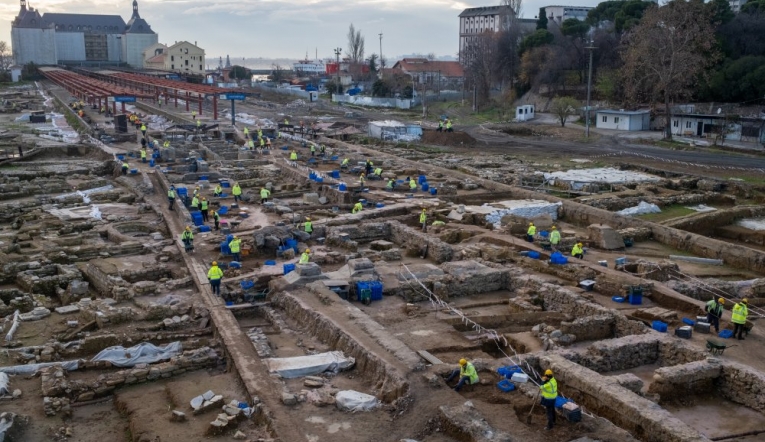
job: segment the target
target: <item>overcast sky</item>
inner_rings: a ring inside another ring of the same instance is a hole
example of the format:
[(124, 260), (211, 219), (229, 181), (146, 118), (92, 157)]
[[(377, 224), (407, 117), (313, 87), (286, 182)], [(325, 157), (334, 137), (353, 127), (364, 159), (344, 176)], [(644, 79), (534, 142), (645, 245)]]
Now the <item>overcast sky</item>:
[[(232, 62), (243, 57), (292, 58), (313, 57), (317, 49), (320, 58), (333, 57), (333, 49), (339, 47), (346, 48), (348, 27), (351, 22), (361, 31), (366, 40), (366, 55), (380, 52), (378, 33), (383, 32), (383, 54), (387, 58), (403, 54), (434, 52), (437, 56), (456, 55), (458, 48), (458, 15), (464, 8), (499, 4), (499, 0), (485, 2), (478, 0), (233, 0), (139, 0), (139, 12), (159, 35), (160, 43), (171, 43), (182, 40), (195, 42), (206, 51), (207, 58), (230, 55)], [(28, 4), (42, 12), (106, 14), (121, 15), (125, 21), (130, 19), (133, 0), (28, 0)], [(20, 9), (18, 0), (0, 0), (0, 39), (10, 43), (10, 24)], [(566, 1), (546, 0), (523, 0), (522, 17), (532, 18), (537, 15), (540, 7), (552, 4), (596, 6), (599, 0)]]

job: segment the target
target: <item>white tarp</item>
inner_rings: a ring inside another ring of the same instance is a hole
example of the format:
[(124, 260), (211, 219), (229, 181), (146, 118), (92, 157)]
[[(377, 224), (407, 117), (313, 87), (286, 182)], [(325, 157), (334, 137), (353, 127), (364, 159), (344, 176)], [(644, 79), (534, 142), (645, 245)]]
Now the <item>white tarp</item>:
[(751, 218), (747, 219), (743, 219), (736, 222), (735, 224), (742, 227), (752, 230), (756, 231), (760, 231), (765, 230), (765, 218)]
[(646, 214), (657, 213), (661, 213), (661, 209), (657, 205), (641, 201), (638, 206), (627, 208), (615, 213), (622, 215), (627, 216), (633, 216)]
[(595, 182), (604, 183), (616, 184), (636, 182), (655, 182), (661, 179), (658, 177), (639, 172), (636, 172), (611, 168), (593, 168), (589, 169), (574, 169), (566, 171), (560, 171), (542, 174), (551, 185), (556, 181), (561, 181), (577, 183), (591, 183)]
[(279, 374), (282, 377), (288, 379), (312, 375), (316, 375), (328, 371), (337, 372), (349, 369), (355, 364), (355, 359), (351, 357), (347, 357), (340, 351), (333, 351), (314, 355), (283, 358), (273, 358), (265, 359), (266, 364), (270, 372)]
[(121, 346), (115, 346), (106, 348), (96, 355), (91, 361), (110, 361), (114, 366), (121, 367), (131, 367), (141, 363), (154, 363), (168, 359), (182, 352), (182, 345), (180, 341), (176, 341), (163, 346), (156, 346), (150, 343), (142, 343), (129, 348), (125, 348)]
[(366, 394), (352, 390), (344, 390), (337, 393), (335, 397), (336, 401), (336, 405), (339, 410), (345, 410), (354, 412), (359, 411), (369, 411), (379, 406), (379, 402), (375, 396)]
[(11, 374), (34, 374), (40, 369), (53, 366), (60, 366), (68, 371), (74, 371), (78, 369), (79, 362), (77, 359), (72, 361), (54, 362), (50, 362), (34, 364), (17, 365), (15, 366), (0, 367), (0, 372)]
[(7, 374), (5, 373), (0, 372), (0, 396), (11, 394), (8, 387), (9, 385), (9, 378)]

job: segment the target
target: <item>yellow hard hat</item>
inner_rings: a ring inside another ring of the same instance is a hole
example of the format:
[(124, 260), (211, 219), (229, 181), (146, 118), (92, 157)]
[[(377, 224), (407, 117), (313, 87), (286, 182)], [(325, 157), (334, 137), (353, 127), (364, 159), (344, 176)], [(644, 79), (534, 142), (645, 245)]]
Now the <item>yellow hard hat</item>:
[(748, 300), (749, 299), (745, 298), (743, 300), (742, 298), (742, 303), (747, 304), (748, 304)]
[(544, 372), (545, 377), (546, 376), (552, 376), (553, 374), (552, 370), (548, 369)]
[(196, 186), (196, 189), (200, 189), (200, 187), (198, 186)]
[(534, 225), (533, 222), (529, 222), (529, 226), (533, 226)]
[(217, 261), (213, 261), (212, 264), (212, 266), (217, 266)]
[(306, 248), (305, 253), (311, 253), (310, 250), (311, 249), (307, 249)]
[(424, 208), (422, 210), (423, 212), (427, 212), (425, 211), (428, 209)]
[(205, 200), (206, 200), (206, 197), (203, 197), (200, 199)]
[(312, 219), (310, 217), (306, 217), (306, 221), (310, 221)]
[(191, 230), (191, 227), (190, 226), (186, 226), (185, 229), (187, 230)]
[(466, 365), (467, 364), (467, 360), (463, 358), (459, 360), (459, 365), (462, 366)]
[(725, 303), (725, 299), (723, 298), (719, 298), (718, 301), (718, 303), (723, 304)]
[(556, 230), (558, 228), (556, 226), (552, 226), (552, 230)]
[(581, 247), (583, 245), (580, 241), (579, 243), (576, 244)]

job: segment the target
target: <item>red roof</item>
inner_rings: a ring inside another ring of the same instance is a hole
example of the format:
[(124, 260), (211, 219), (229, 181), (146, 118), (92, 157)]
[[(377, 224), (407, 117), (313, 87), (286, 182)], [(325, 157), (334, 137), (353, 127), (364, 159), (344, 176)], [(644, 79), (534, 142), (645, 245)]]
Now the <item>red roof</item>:
[(164, 63), (165, 58), (166, 54), (162, 53), (150, 58), (145, 61), (148, 63)]
[(423, 58), (406, 58), (397, 62), (393, 67), (394, 70), (399, 70), (411, 73), (427, 72), (431, 73), (440, 71), (441, 76), (448, 77), (464, 77), (464, 71), (462, 65), (456, 61), (436, 61)]

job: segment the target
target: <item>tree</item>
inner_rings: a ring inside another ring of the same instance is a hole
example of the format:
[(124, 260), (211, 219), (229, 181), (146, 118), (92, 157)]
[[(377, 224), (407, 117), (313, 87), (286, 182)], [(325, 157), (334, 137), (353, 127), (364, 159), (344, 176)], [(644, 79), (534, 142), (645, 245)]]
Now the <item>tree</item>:
[(625, 1), (619, 0), (612, 0), (600, 3), (593, 9), (588, 12), (587, 23), (595, 27), (599, 26), (602, 22), (609, 22), (613, 23), (615, 32), (620, 33), (630, 29), (639, 23), (645, 11), (653, 3), (640, 0), (629, 0)]
[(539, 13), (536, 24), (536, 29), (539, 30), (546, 30), (548, 25), (548, 19), (546, 15), (546, 12), (544, 7), (539, 8)]
[(765, 12), (765, 0), (753, 0), (755, 1), (750, 1), (745, 4), (741, 7), (741, 12), (748, 14), (756, 14), (760, 13)]
[(373, 83), (372, 88), (372, 93), (373, 97), (386, 97), (390, 95), (391, 90), (390, 86), (383, 80), (379, 79)]
[(621, 71), (627, 98), (634, 103), (647, 99), (653, 101), (663, 99), (666, 118), (666, 137), (671, 140), (671, 111), (670, 104), (678, 99), (690, 97), (696, 92), (698, 82), (708, 77), (708, 68), (714, 64), (718, 57), (715, 46), (714, 28), (711, 23), (709, 11), (701, 1), (674, 0), (661, 7), (648, 7), (640, 23), (626, 37), (628, 46), (623, 55), (624, 64)]
[(590, 25), (585, 22), (579, 20), (575, 18), (571, 18), (564, 20), (561, 26), (561, 31), (564, 36), (566, 36), (583, 39), (586, 35), (590, 29)]
[(250, 74), (249, 70), (242, 66), (234, 65), (229, 73), (229, 79), (239, 80), (250, 79)]
[(326, 83), (325, 87), (328, 93), (331, 94), (341, 94), (343, 93), (343, 89), (342, 84), (338, 83), (338, 82), (334, 80)]
[(280, 64), (276, 63), (272, 65), (272, 70), (271, 77), (272, 81), (276, 82), (277, 83), (281, 82), (286, 76), (286, 72), (285, 71), (281, 66)]
[(497, 35), (493, 32), (487, 31), (473, 38), (465, 47), (464, 53), (461, 58), (465, 61), (465, 65), (466, 89), (476, 89), (476, 105), (485, 103), (489, 101), (492, 82), (495, 76), (494, 65), (494, 57), (496, 46), (496, 41)]
[(374, 53), (369, 57), (369, 68), (371, 73), (373, 74), (377, 73), (378, 69), (377, 64), (378, 55)]
[(523, 53), (532, 48), (541, 46), (552, 43), (554, 40), (554, 35), (546, 29), (537, 29), (534, 33), (530, 34), (523, 39), (520, 45), (519, 49), (519, 53)]
[(716, 25), (722, 25), (731, 21), (735, 16), (731, 8), (728, 0), (712, 0), (705, 4), (710, 11), (712, 23)]
[(576, 114), (580, 105), (578, 101), (572, 97), (555, 97), (551, 104), (550, 111), (557, 117), (560, 122), (562, 127), (564, 127), (568, 116)]
[(8, 70), (13, 64), (13, 60), (11, 52), (8, 44), (4, 41), (0, 41), (0, 71), (4, 72)]
[(361, 31), (355, 29), (353, 24), (350, 24), (347, 36), (348, 42), (348, 47), (346, 50), (348, 56), (353, 63), (361, 63), (364, 59), (365, 41), (361, 34)]
[(719, 70), (714, 73), (709, 80), (705, 97), (715, 101), (738, 102), (747, 101), (765, 96), (765, 56), (755, 57), (751, 55), (735, 60), (728, 59)]

